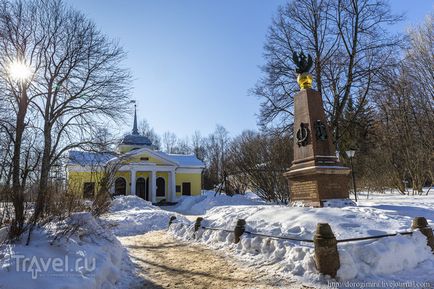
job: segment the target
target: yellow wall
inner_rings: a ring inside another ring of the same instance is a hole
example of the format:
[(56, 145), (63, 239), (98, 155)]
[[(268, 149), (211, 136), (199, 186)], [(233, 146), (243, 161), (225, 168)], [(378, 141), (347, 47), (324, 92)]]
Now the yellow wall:
[(145, 179), (146, 181), (146, 177), (147, 179), (150, 175), (150, 172), (145, 172), (137, 171), (136, 174), (136, 179), (140, 178), (141, 177)]
[(81, 195), (83, 193), (84, 183), (87, 182), (95, 182), (95, 191), (98, 191), (99, 187), (99, 181), (101, 177), (101, 173), (93, 172), (70, 172), (68, 175), (68, 186), (70, 190), (77, 193)]
[(118, 151), (123, 154), (124, 153), (128, 152), (134, 149), (142, 148), (142, 146), (130, 145), (125, 145), (123, 144), (118, 146)]
[[(137, 162), (145, 162), (154, 163), (158, 165), (165, 165), (170, 163), (166, 162), (151, 156), (147, 153), (145, 153), (147, 152), (143, 153), (127, 159), (123, 161), (124, 163)], [(148, 160), (141, 160), (141, 158), (148, 158)]]
[(181, 192), (177, 192), (177, 196), (181, 196), (182, 194), (182, 183), (185, 182), (190, 182), (191, 184), (191, 195), (200, 195), (201, 191), (201, 182), (202, 178), (200, 173), (195, 174), (191, 173), (176, 173), (176, 185), (181, 187)]
[[(103, 173), (93, 172), (75, 172), (73, 171), (68, 173), (68, 185), (71, 190), (75, 191), (79, 194), (82, 195), (85, 182), (95, 182), (95, 192), (97, 192), (99, 188), (98, 184), (101, 177)], [(182, 190), (182, 182), (191, 182), (191, 195), (200, 195), (201, 191), (201, 183), (202, 179), (200, 173), (195, 174), (191, 173), (176, 173), (176, 185), (181, 187), (181, 192)], [(130, 195), (131, 189), (131, 184), (130, 186), (131, 179), (130, 172), (117, 172), (115, 177), (123, 177), (126, 181), (127, 186), (126, 189), (126, 193)], [(166, 199), (170, 189), (169, 186), (169, 172), (157, 172), (156, 175), (158, 177), (163, 177), (165, 180), (165, 185)], [(150, 176), (150, 171), (143, 172), (139, 171), (136, 174), (136, 179), (141, 177), (146, 178)], [(163, 197), (158, 197), (157, 200), (165, 199)], [(182, 192), (177, 193), (178, 196), (182, 195)]]

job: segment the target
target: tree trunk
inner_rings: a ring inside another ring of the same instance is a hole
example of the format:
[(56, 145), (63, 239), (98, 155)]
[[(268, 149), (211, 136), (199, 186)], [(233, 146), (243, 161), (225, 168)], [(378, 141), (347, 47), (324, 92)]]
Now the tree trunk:
[(52, 142), (51, 133), (51, 129), (50, 125), (47, 120), (44, 126), (44, 148), (42, 157), (40, 178), (39, 183), (39, 187), (37, 199), (34, 216), (34, 223), (39, 219), (45, 208), (46, 203), (45, 202), (48, 191), (48, 186), (49, 174), (51, 166), (51, 146)]
[(13, 202), (15, 218), (12, 222), (10, 231), (9, 236), (12, 238), (17, 238), (22, 233), (24, 225), (24, 195), (23, 188), (20, 181), (21, 163), (20, 165), (21, 159), (20, 157), (21, 153), (21, 149), (22, 139), (25, 127), (25, 119), (27, 111), (28, 105), (28, 100), (26, 88), (24, 85), (21, 85), (21, 94), (19, 99), (15, 133), (14, 147), (12, 161), (12, 202)]

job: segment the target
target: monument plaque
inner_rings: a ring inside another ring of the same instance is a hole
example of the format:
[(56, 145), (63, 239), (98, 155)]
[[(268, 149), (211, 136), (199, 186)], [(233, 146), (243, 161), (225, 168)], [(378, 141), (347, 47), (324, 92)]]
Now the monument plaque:
[(340, 165), (332, 140), (331, 134), (327, 125), (322, 100), (321, 94), (311, 88), (312, 80), (312, 76), (308, 73), (312, 65), (312, 60), (310, 56), (306, 57), (302, 52), (298, 55), (294, 52), (293, 59), (297, 67), (296, 71), (298, 74), (297, 80), (301, 89), (294, 97), (294, 159), (290, 168), (284, 175), (288, 180), (291, 197), (291, 202), (301, 202), (312, 206), (321, 207), (326, 199), (349, 199), (349, 177), (350, 169)]

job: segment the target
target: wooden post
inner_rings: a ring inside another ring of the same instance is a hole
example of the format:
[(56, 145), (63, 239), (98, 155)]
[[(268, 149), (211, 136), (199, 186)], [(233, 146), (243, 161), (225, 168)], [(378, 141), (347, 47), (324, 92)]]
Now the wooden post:
[(194, 230), (196, 233), (201, 226), (201, 222), (203, 221), (203, 218), (202, 217), (198, 217), (196, 220), (194, 227)]
[(199, 229), (201, 227), (201, 223), (203, 220), (203, 218), (202, 217), (198, 217), (195, 222), (194, 229), (193, 238), (196, 238), (196, 233)]
[(234, 239), (234, 243), (238, 243), (240, 240), (241, 235), (245, 232), (245, 228), (246, 222), (244, 219), (238, 219), (237, 223), (234, 230), (234, 234), (235, 238)]
[(316, 267), (319, 272), (323, 274), (329, 275), (334, 278), (335, 277), (340, 266), (339, 254), (337, 248), (337, 241), (335, 237), (329, 224), (327, 223), (318, 223), (315, 235), (313, 240), (315, 249), (315, 261)]
[(431, 249), (434, 254), (434, 238), (432, 228), (429, 226), (427, 221), (426, 218), (422, 217), (416, 217), (413, 219), (412, 228), (413, 230), (417, 229), (423, 234), (427, 237), (427, 244)]
[(170, 227), (170, 226), (176, 219), (176, 217), (175, 216), (171, 216), (169, 222), (168, 227)]

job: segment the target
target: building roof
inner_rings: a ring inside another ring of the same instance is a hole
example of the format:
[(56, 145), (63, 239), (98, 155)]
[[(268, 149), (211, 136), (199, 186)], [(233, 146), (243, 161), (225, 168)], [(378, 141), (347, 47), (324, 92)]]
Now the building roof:
[(194, 155), (171, 154), (168, 154), (164, 152), (159, 151), (155, 151), (153, 152), (157, 154), (164, 158), (168, 159), (177, 164), (180, 166), (189, 167), (205, 167), (204, 163), (200, 160)]
[[(205, 164), (194, 155), (168, 154), (164, 152), (160, 151), (155, 151), (148, 148), (144, 148), (142, 149), (134, 150), (126, 154), (131, 156), (142, 153), (145, 151), (149, 152), (150, 154), (172, 163), (180, 167), (187, 167), (204, 168)], [(100, 153), (81, 151), (69, 151), (69, 159), (67, 164), (72, 165), (79, 165), (83, 166), (92, 165), (105, 165), (108, 161), (116, 159), (117, 155), (110, 153)]]
[(117, 156), (111, 153), (98, 153), (94, 152), (78, 151), (69, 151), (68, 162), (68, 164), (75, 165), (79, 165), (83, 166), (88, 165), (104, 165), (110, 160)]
[(125, 135), (121, 142), (121, 144), (128, 145), (142, 145), (151, 146), (152, 144), (152, 142), (146, 137), (139, 134), (127, 134), (129, 135)]
[(136, 104), (135, 106), (134, 115), (134, 120), (132, 132), (131, 134), (125, 135), (121, 142), (121, 144), (126, 145), (131, 145), (148, 146), (152, 146), (152, 143), (150, 139), (145, 136), (139, 134), (138, 130), (137, 123)]

